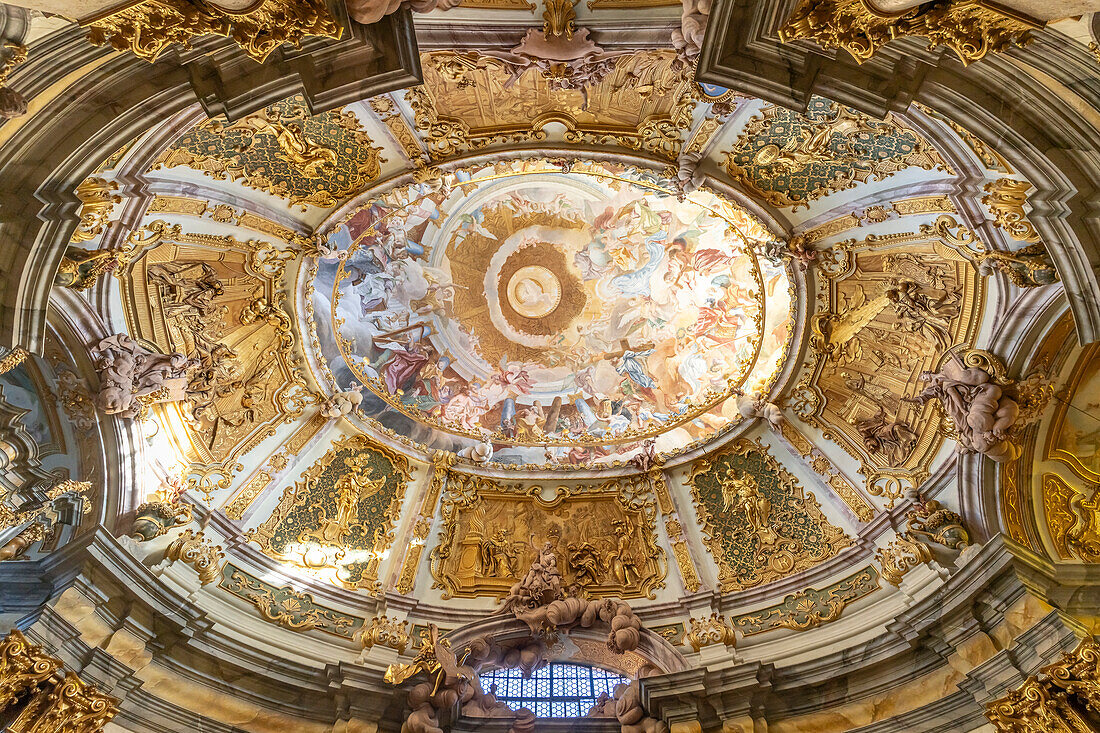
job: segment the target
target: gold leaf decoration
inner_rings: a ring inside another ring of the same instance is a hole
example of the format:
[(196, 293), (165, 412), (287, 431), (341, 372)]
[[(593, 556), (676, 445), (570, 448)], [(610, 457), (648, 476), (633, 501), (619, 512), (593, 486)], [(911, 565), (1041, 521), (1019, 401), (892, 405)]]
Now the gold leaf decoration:
[(832, 525), (822, 513), (814, 496), (804, 491), (794, 478), (760, 443), (742, 439), (728, 447), (695, 463), (690, 480), (691, 490), (705, 535), (705, 541), (719, 568), (719, 585), (723, 592), (758, 586), (811, 567), (832, 556), (853, 542), (841, 529)]
[(289, 200), (290, 205), (329, 207), (379, 176), (383, 159), (354, 114), (341, 108), (310, 116), (301, 95), (278, 102), (229, 125), (215, 119), (204, 122), (178, 139), (154, 164), (153, 169), (186, 166), (200, 171), (214, 179), (234, 181), (251, 188)]
[(86, 24), (89, 41), (96, 45), (109, 45), (117, 50), (130, 52), (152, 63), (169, 45), (179, 44), (188, 49), (193, 38), (210, 34), (230, 38), (247, 54), (262, 63), (273, 50), (287, 43), (299, 49), (305, 37), (316, 36), (338, 39), (343, 32), (323, 0), (261, 0), (243, 12), (232, 12), (220, 9), (216, 5), (185, 0), (144, 0)]

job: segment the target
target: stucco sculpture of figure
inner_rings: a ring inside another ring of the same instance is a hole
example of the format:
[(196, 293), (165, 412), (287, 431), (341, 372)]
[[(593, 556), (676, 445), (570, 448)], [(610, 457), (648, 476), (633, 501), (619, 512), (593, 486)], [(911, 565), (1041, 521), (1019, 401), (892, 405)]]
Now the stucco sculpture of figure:
[(347, 416), (356, 410), (363, 401), (362, 385), (357, 385), (348, 390), (336, 393), (324, 401), (321, 406), (321, 415), (330, 418), (337, 418)]
[(348, 12), (352, 19), (359, 23), (366, 24), (376, 23), (386, 16), (396, 12), (404, 3), (411, 11), (419, 13), (427, 13), (437, 9), (446, 10), (455, 7), (460, 4), (462, 0), (349, 0), (346, 4)]
[(106, 414), (113, 414), (126, 418), (135, 418), (141, 414), (145, 406), (140, 398), (159, 394), (156, 400), (179, 399), (183, 394), (187, 383), (186, 372), (191, 364), (182, 353), (162, 354), (146, 349), (125, 334), (116, 334), (100, 341), (93, 349), (93, 354), (100, 379), (100, 388), (95, 400), (96, 406)]
[[(915, 397), (907, 400), (923, 405), (931, 400), (938, 400), (954, 424), (960, 453), (980, 453), (999, 463), (1015, 460), (1020, 455), (1020, 448), (1010, 437), (1020, 418), (1020, 404), (1007, 392), (1013, 384), (1002, 377), (997, 379), (997, 369), (991, 364), (969, 366), (953, 352), (938, 372), (923, 372), (919, 378), (928, 385)], [(968, 362), (979, 363), (970, 359), (968, 354)]]
[(749, 394), (739, 394), (736, 398), (737, 411), (745, 418), (764, 418), (775, 430), (780, 431), (785, 420), (781, 410), (775, 403), (769, 402), (763, 394), (756, 392)]

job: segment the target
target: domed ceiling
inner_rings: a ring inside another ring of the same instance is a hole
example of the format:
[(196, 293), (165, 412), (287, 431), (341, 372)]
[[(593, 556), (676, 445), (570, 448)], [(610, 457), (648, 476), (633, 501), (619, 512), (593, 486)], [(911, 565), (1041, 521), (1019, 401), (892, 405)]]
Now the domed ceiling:
[[(388, 608), (413, 624), (457, 624), (491, 611), (548, 542), (559, 552), (564, 583), (594, 597), (626, 597), (673, 644), (684, 643), (695, 600), (707, 596), (745, 638), (791, 626), (802, 610), (785, 595), (798, 586), (845, 604), (895, 603), (896, 568), (873, 556), (895, 536), (885, 513), (954, 464), (956, 427), (933, 400), (921, 399), (922, 373), (974, 355), (1009, 291), (1046, 276), (1025, 216), (1027, 182), (964, 129), (917, 105), (879, 120), (818, 96), (800, 114), (727, 89), (698, 84), (672, 50), (623, 51), (561, 78), (493, 54), (433, 51), (422, 54), (424, 84), (313, 115), (294, 96), (234, 122), (208, 119), (193, 107), (153, 127), (105, 161), (81, 187), (82, 219), (56, 282), (82, 294), (116, 340), (84, 334), (100, 367), (100, 383), (71, 384), (69, 405), (96, 405), (136, 432), (139, 556), (169, 541), (171, 527), (198, 520), (212, 565), (210, 592), (285, 626), (308, 616), (311, 628), (348, 640)], [(164, 379), (141, 392), (105, 395), (120, 364), (162, 353)], [(286, 596), (297, 609), (273, 617), (269, 601)], [(294, 596), (304, 582), (316, 596)]]
[[(918, 108), (879, 121), (819, 97), (801, 115), (724, 89), (695, 85), (670, 51), (643, 51), (615, 56), (597, 76), (571, 85), (486, 55), (424, 53), (425, 84), (311, 117), (295, 97), (233, 123), (206, 120), (189, 110), (119, 151), (87, 185), (105, 193), (106, 206), (86, 213), (85, 249), (109, 236), (122, 245), (110, 290), (112, 327), (165, 354), (179, 353), (189, 361), (180, 391), (141, 406), (152, 476), (163, 475), (162, 494), (184, 491), (199, 512), (222, 516), (241, 571), (256, 565), (255, 547), (294, 575), (317, 576), (354, 591), (411, 593), (430, 608), (433, 598), (501, 596), (546, 540), (577, 556), (565, 575), (597, 592), (668, 601), (710, 584), (722, 590), (751, 587), (806, 570), (845, 550), (876, 513), (925, 480), (946, 460), (938, 411), (915, 400), (921, 371), (937, 369), (947, 352), (973, 346), (985, 312), (983, 282), (970, 263), (978, 258), (954, 199), (956, 168), (928, 135), (949, 141), (965, 166), (987, 168), (951, 129)], [(770, 517), (787, 544), (779, 553), (724, 486), (748, 471), (771, 502)], [(634, 557), (625, 569), (610, 560), (625, 547)], [(998, 182), (1008, 171), (994, 159), (987, 177)], [(583, 571), (585, 542), (597, 558)]]

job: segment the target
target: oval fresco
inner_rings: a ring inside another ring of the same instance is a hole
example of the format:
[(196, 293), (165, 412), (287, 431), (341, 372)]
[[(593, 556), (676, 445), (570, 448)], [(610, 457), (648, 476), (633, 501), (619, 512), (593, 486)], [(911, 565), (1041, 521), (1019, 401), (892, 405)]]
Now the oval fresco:
[(755, 254), (771, 236), (759, 221), (724, 199), (704, 190), (677, 198), (667, 182), (642, 171), (598, 164), (526, 160), (449, 174), (442, 180), (395, 189), (366, 203), (332, 227), (311, 288), (315, 344), (337, 390), (366, 387), (359, 414), (429, 447), (453, 449), (477, 441), (493, 442), (499, 460), (588, 462), (621, 458), (652, 436), (659, 450), (673, 450), (704, 439), (739, 419), (730, 395), (768, 386), (788, 346), (792, 303), (787, 271)]

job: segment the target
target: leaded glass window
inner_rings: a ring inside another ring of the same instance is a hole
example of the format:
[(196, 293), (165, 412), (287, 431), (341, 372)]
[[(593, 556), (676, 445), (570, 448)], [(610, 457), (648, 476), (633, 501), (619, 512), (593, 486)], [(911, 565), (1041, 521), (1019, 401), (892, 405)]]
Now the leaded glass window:
[(513, 710), (524, 707), (532, 711), (536, 717), (575, 718), (584, 716), (603, 692), (611, 696), (616, 685), (629, 683), (628, 679), (613, 672), (595, 667), (571, 664), (557, 663), (547, 665), (536, 671), (531, 678), (524, 678), (520, 669), (499, 669), (480, 675), (483, 689), (487, 692), (495, 691), (497, 699), (505, 703)]

